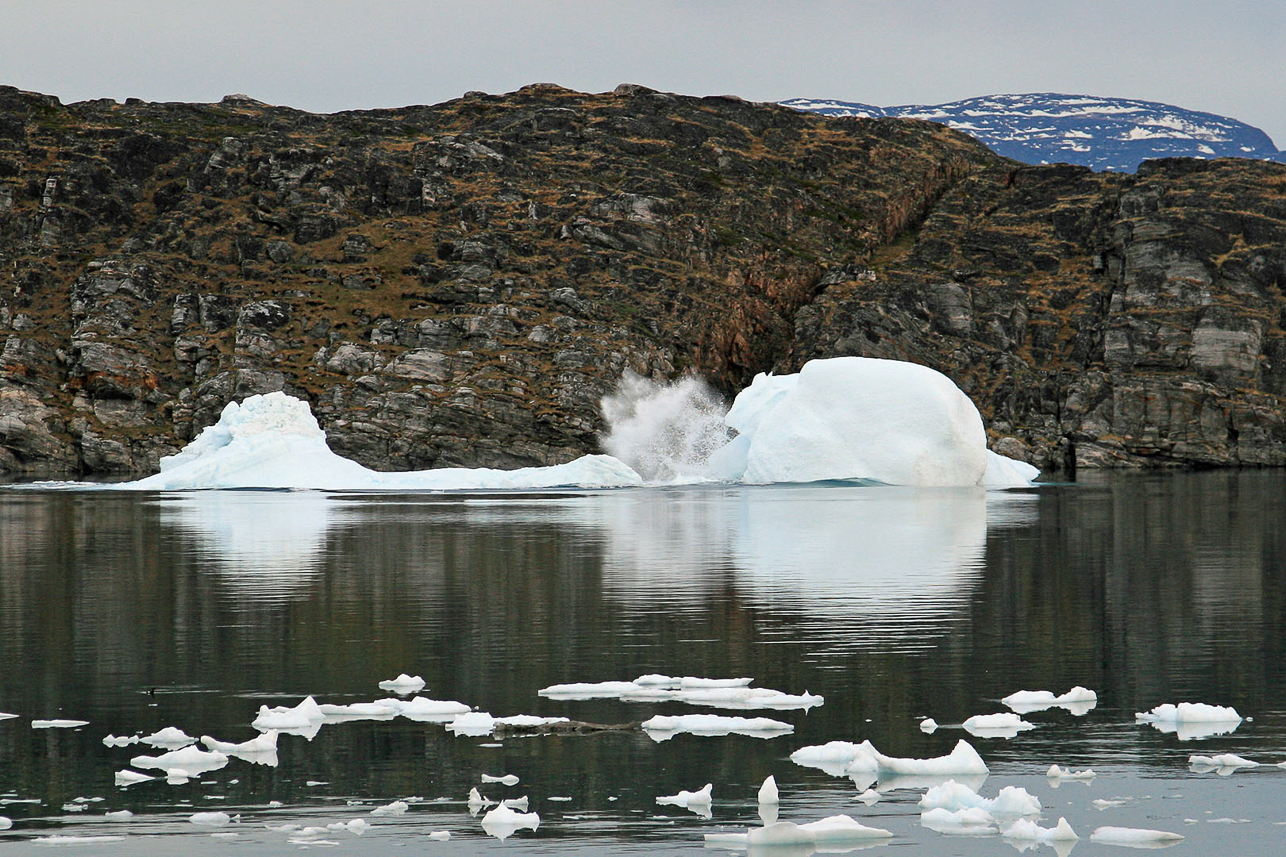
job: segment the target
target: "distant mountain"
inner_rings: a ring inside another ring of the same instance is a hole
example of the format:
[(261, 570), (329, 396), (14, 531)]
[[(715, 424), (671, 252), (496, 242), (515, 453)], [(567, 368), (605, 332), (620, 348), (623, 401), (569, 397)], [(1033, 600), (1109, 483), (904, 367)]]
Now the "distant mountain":
[(834, 116), (918, 118), (941, 123), (976, 137), (1000, 155), (1031, 164), (1068, 163), (1085, 165), (1097, 170), (1134, 171), (1145, 159), (1176, 156), (1200, 158), (1235, 157), (1286, 162), (1286, 151), (1280, 151), (1262, 130), (1233, 119), (1156, 102), (1051, 93), (982, 96), (945, 104), (884, 107), (844, 101), (795, 98), (781, 103), (795, 109)]

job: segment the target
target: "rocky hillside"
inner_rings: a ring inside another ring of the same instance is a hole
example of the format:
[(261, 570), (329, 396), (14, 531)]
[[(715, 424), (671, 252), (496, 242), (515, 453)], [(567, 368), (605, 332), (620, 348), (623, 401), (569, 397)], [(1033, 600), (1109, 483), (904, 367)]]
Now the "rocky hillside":
[(831, 116), (918, 118), (942, 123), (971, 135), (1000, 155), (1031, 164), (1070, 163), (1102, 170), (1133, 172), (1144, 160), (1168, 157), (1191, 157), (1199, 159), (1234, 157), (1286, 162), (1286, 156), (1261, 129), (1231, 118), (1151, 101), (1049, 93), (1028, 93), (978, 97), (944, 104), (879, 107), (861, 103), (800, 98), (782, 102), (790, 107)]
[(1064, 167), (1021, 167), (943, 125), (900, 119), (834, 119), (728, 98), (683, 98), (629, 85), (595, 96), (539, 84), (502, 96), (473, 93), (438, 106), (317, 116), (232, 95), (218, 104), (77, 103), (0, 87), (0, 472), (108, 474), (146, 472), (215, 419), (226, 401), (280, 389), (310, 400), (336, 451), (377, 469), (552, 464), (598, 448), (599, 402), (627, 370), (660, 380), (695, 371), (729, 394), (760, 370), (793, 368), (809, 357), (852, 353), (911, 358), (947, 372), (974, 396), (1000, 449), (1043, 465), (1285, 463), (1286, 166), (1245, 161), (1158, 161), (1130, 177)]

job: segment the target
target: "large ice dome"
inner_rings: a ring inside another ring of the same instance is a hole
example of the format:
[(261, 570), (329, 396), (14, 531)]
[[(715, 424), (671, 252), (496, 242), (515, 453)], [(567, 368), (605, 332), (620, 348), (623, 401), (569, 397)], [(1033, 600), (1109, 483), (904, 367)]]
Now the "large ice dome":
[[(854, 357), (809, 361), (797, 375), (760, 375), (738, 396), (717, 431), (736, 434), (677, 481), (717, 481), (759, 484), (841, 480), (928, 487), (973, 486), (996, 488), (1026, 486), (1039, 474), (1034, 467), (989, 452), (980, 414), (969, 398), (944, 375), (926, 367), (899, 361)], [(484, 468), (448, 468), (402, 473), (376, 472), (333, 453), (307, 403), (279, 392), (227, 404), (217, 424), (206, 428), (178, 454), (162, 459), (160, 473), (115, 487), (150, 490), (218, 488), (264, 488), (338, 490), (484, 490), (627, 487), (645, 484), (638, 471), (617, 457), (591, 454), (561, 465), (504, 471)]]

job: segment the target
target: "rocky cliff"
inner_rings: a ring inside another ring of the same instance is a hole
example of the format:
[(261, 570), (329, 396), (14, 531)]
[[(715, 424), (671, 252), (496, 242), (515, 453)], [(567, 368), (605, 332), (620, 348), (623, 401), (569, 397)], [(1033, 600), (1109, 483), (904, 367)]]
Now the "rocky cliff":
[(850, 353), (909, 358), (949, 373), (976, 399), (1000, 448), (1047, 468), (1068, 465), (1285, 463), (1286, 166), (1244, 161), (1159, 161), (1128, 177), (1065, 167), (1023, 167), (940, 125), (911, 120), (830, 119), (731, 98), (684, 98), (629, 85), (595, 96), (538, 84), (501, 97), (476, 93), (438, 106), (317, 116), (232, 95), (218, 104), (75, 103), (0, 87), (0, 472), (114, 474), (147, 471), (213, 421), (226, 401), (278, 389), (309, 399), (336, 451), (377, 469), (552, 464), (598, 448), (599, 401), (627, 370), (660, 380), (695, 371), (729, 394), (760, 370), (796, 368), (806, 358)]

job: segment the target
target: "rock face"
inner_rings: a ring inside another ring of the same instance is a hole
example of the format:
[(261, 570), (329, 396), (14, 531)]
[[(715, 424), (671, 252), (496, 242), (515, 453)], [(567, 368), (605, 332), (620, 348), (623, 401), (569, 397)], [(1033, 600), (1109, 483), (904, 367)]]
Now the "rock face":
[(600, 401), (627, 369), (661, 381), (697, 371), (730, 395), (760, 370), (794, 370), (811, 357), (851, 354), (908, 358), (947, 373), (976, 400), (999, 450), (1044, 466), (1285, 463), (1286, 166), (1244, 161), (1155, 161), (1130, 177), (1065, 167), (1020, 167), (944, 126), (913, 120), (830, 119), (730, 98), (683, 98), (629, 85), (595, 96), (538, 84), (501, 97), (476, 93), (438, 106), (318, 116), (234, 96), (214, 105), (89, 102), (65, 106), (50, 97), (0, 88), (0, 474), (144, 473), (216, 419), (226, 401), (280, 389), (309, 400), (335, 451), (376, 469), (553, 464), (599, 448)]

